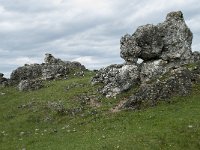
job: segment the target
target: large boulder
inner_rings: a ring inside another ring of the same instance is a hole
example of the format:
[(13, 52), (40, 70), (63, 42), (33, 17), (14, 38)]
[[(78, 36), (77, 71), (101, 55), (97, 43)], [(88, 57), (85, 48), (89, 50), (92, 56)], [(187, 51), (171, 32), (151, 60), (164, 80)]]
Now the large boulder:
[(142, 50), (139, 46), (134, 37), (128, 34), (125, 35), (125, 36), (121, 38), (120, 43), (120, 50), (121, 48), (120, 56), (128, 63), (132, 64), (136, 64), (138, 60), (139, 55), (140, 57), (141, 51)]
[(146, 60), (150, 60), (159, 58), (160, 55), (162, 51), (163, 46), (163, 42), (161, 37), (161, 33), (159, 31), (158, 27), (150, 24), (149, 24), (142, 26), (138, 27), (136, 31), (133, 35), (134, 38), (135, 36), (136, 42), (137, 42), (139, 47), (141, 47), (141, 54), (138, 56), (145, 61)]
[(192, 32), (190, 30), (186, 24), (184, 20), (183, 15), (181, 11), (176, 11), (178, 12), (172, 12), (168, 14), (164, 23), (159, 24), (158, 27), (162, 35), (162, 39), (164, 44), (162, 53), (161, 58), (165, 60), (173, 61), (175, 59), (187, 60), (188, 59), (191, 57), (191, 47), (193, 36)]
[(173, 61), (177, 59), (184, 60), (188, 60), (191, 56), (191, 47), (193, 35), (189, 28), (187, 26), (184, 20), (183, 15), (181, 11), (176, 11), (178, 12), (172, 12), (167, 15), (166, 20), (162, 23), (158, 24), (157, 26), (149, 24), (142, 26), (140, 26), (132, 36), (128, 35), (125, 35), (125, 36), (121, 38), (121, 57), (127, 62), (131, 62), (136, 63), (137, 59), (140, 58), (146, 61), (158, 59), (161, 59), (169, 61)]
[[(112, 65), (104, 69), (101, 69), (93, 79), (92, 82), (95, 83), (103, 83), (101, 93), (102, 93), (108, 96), (115, 96), (120, 93), (128, 89), (132, 86), (138, 84), (147, 85), (148, 91), (149, 93), (151, 90), (147, 84), (149, 83), (153, 83), (159, 78), (163, 77), (172, 70), (180, 68), (185, 65), (189, 63), (193, 63), (198, 60), (200, 61), (200, 55), (198, 52), (192, 53), (191, 48), (192, 40), (193, 36), (192, 33), (185, 23), (181, 10), (176, 12), (172, 12), (168, 14), (165, 21), (156, 25), (149, 24), (138, 27), (135, 32), (131, 35), (127, 34), (121, 38), (120, 43), (120, 55), (125, 61), (125, 63), (121, 65)], [(138, 64), (139, 59), (143, 60), (142, 64)], [(141, 93), (144, 92), (145, 88), (141, 87)], [(153, 88), (152, 91), (157, 90), (152, 84)], [(127, 66), (135, 69), (126, 69)], [(170, 82), (166, 82), (166, 84), (171, 83), (171, 78)], [(161, 84), (157, 84), (154, 86), (158, 86)], [(174, 84), (174, 88), (178, 85)], [(125, 72), (121, 70), (125, 70)], [(178, 80), (178, 76), (176, 79)], [(162, 83), (161, 86), (162, 89)]]

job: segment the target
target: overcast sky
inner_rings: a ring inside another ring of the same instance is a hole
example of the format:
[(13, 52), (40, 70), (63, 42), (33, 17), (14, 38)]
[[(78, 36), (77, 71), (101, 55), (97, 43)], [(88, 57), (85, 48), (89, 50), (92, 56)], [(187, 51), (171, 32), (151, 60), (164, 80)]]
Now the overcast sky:
[(123, 61), (120, 57), (120, 37), (127, 33), (132, 34), (138, 26), (148, 24), (156, 24), (165, 20), (165, 17), (168, 12), (173, 11), (181, 10), (184, 14), (186, 22), (191, 29), (194, 35), (193, 46), (192, 45), (193, 50), (200, 50), (200, 0), (115, 0), (34, 0), (0, 0), (0, 72), (2, 72), (8, 76), (12, 70), (26, 63), (43, 63), (44, 53), (51, 53), (56, 57), (66, 60), (74, 61), (78, 61), (85, 65), (88, 69), (98, 68), (115, 63), (123, 63)]

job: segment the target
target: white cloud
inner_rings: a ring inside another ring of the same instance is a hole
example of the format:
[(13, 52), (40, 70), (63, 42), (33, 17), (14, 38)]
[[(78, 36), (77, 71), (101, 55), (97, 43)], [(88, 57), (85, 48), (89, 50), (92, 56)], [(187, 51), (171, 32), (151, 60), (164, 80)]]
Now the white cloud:
[(21, 57), (19, 58), (18, 58), (14, 60), (15, 64), (19, 65), (30, 64), (37, 63), (40, 61), (37, 59), (26, 57)]
[(16, 58), (7, 58), (0, 62), (0, 65), (12, 65), (23, 66), (25, 64), (29, 64), (40, 63), (41, 61), (41, 60), (36, 58), (22, 57), (18, 57)]
[(200, 33), (200, 20), (199, 16), (200, 12), (199, 0), (192, 0), (188, 1), (184, 0), (152, 0), (148, 1), (142, 0), (94, 0), (42, 0), (38, 1), (32, 0), (0, 0), (0, 72), (11, 72), (13, 68), (24, 64), (36, 62), (41, 63), (45, 53), (47, 52), (65, 60), (77, 60), (83, 63), (89, 68), (97, 68), (114, 63), (122, 63), (123, 61), (119, 56), (120, 48), (120, 37), (127, 33), (132, 34), (139, 25), (150, 23), (156, 24), (163, 21), (167, 13), (171, 11), (182, 10), (186, 19), (186, 21), (194, 34), (193, 49), (199, 49)]
[(90, 56), (85, 56), (83, 57), (79, 57), (75, 59), (73, 59), (73, 61), (77, 61), (86, 66), (88, 66), (93, 69), (97, 67), (94, 66), (101, 63), (97, 58)]

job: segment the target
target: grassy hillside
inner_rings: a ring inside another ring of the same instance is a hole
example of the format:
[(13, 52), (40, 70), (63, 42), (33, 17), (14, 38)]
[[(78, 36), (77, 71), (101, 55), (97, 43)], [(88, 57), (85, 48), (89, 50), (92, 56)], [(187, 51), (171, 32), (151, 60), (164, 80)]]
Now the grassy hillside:
[[(181, 149), (190, 150), (200, 149), (200, 86), (196, 85), (193, 89), (193, 93), (187, 97), (176, 97), (169, 103), (161, 103), (156, 107), (143, 109), (136, 111), (123, 111), (114, 113), (110, 110), (131, 93), (133, 89), (119, 96), (115, 99), (111, 98), (107, 99), (96, 93), (97, 86), (91, 86), (89, 82), (94, 73), (88, 72), (85, 77), (72, 77), (68, 80), (53, 81), (45, 83), (45, 87), (37, 91), (29, 92), (19, 92), (14, 87), (4, 88), (0, 88), (0, 150), (7, 150), (57, 150), (106, 150), (119, 149), (123, 150), (142, 149), (150, 149), (154, 150), (159, 149)], [(90, 100), (87, 99), (90, 95)]]

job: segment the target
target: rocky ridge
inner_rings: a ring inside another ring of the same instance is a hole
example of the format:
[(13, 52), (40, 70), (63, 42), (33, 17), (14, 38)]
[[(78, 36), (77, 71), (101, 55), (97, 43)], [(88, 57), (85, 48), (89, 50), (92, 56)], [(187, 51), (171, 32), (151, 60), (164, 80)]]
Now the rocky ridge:
[[(116, 97), (116, 95), (133, 87), (138, 87), (138, 89), (124, 104), (121, 108), (138, 108), (143, 101), (150, 101), (151, 105), (154, 105), (157, 101), (170, 98), (174, 95), (186, 95), (191, 92), (192, 83), (198, 80), (199, 74), (198, 70), (199, 66), (196, 62), (200, 60), (200, 52), (192, 52), (191, 47), (193, 35), (185, 22), (181, 10), (176, 12), (170, 12), (167, 16), (165, 21), (156, 25), (149, 24), (138, 27), (132, 35), (127, 34), (121, 38), (120, 42), (121, 48), (120, 56), (125, 60), (125, 64), (111, 65), (105, 68), (100, 69), (96, 76), (92, 80), (93, 84), (101, 83), (102, 87), (99, 91), (108, 97)], [(192, 64), (196, 63), (196, 67), (192, 68), (187, 68), (188, 64)], [(142, 58), (143, 62), (139, 64), (137, 60)]]
[[(17, 85), (18, 89), (21, 91), (37, 90), (38, 89), (44, 86), (42, 81), (47, 80), (62, 79), (66, 79), (68, 74), (73, 73), (75, 70), (77, 75), (80, 71), (82, 75), (84, 74), (83, 72), (86, 68), (78, 62), (63, 61), (63, 60), (55, 58), (52, 54), (45, 54), (44, 63), (40, 64), (29, 64), (31, 65), (26, 64), (23, 66), (18, 68), (12, 72), (10, 77), (9, 82), (12, 85)], [(3, 82), (3, 78), (5, 80), (1, 74), (2, 77), (0, 77), (0, 81)]]

